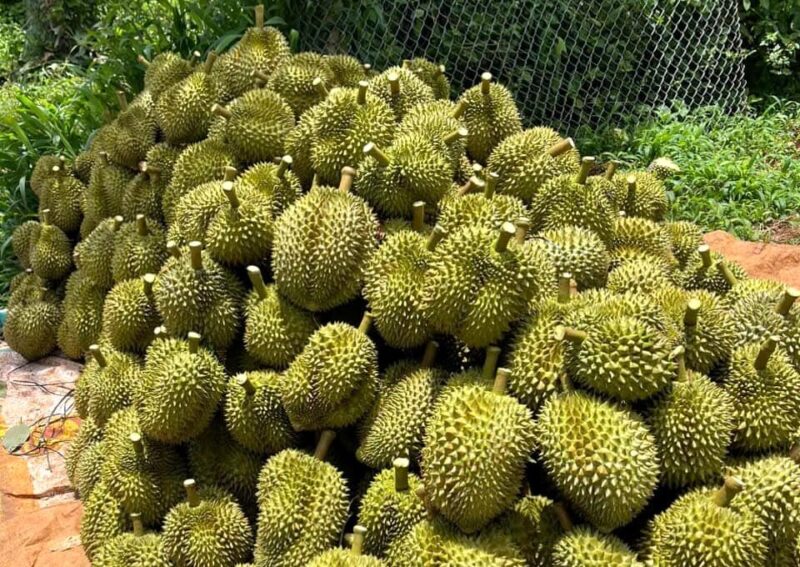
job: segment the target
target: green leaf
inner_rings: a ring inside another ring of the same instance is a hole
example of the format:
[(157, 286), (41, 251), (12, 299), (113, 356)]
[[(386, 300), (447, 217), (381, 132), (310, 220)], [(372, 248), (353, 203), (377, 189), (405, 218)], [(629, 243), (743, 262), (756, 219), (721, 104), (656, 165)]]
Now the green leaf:
[(28, 425), (20, 423), (8, 429), (3, 439), (3, 447), (11, 454), (24, 444), (30, 436), (31, 432), (31, 429)]

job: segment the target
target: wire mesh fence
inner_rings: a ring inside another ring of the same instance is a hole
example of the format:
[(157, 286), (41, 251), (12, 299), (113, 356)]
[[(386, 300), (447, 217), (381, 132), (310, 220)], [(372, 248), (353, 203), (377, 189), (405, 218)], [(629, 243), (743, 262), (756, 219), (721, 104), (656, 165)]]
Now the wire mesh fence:
[(332, 53), (349, 53), (379, 69), (398, 64), (401, 60), (421, 56), (445, 65), (455, 94), (476, 83), (481, 72), (488, 71), (513, 90), (527, 124), (548, 123), (571, 133), (580, 126), (599, 127), (627, 122), (651, 108), (681, 100), (689, 109), (716, 103), (729, 113), (743, 109), (746, 99), (742, 49), (736, 0), (405, 0), (340, 0), (317, 3), (309, 12), (300, 31), (301, 48)]

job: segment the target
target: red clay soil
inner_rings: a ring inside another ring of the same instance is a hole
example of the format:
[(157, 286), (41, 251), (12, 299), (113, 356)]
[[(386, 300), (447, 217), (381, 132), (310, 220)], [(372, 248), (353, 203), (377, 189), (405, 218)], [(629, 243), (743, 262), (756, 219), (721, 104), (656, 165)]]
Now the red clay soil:
[(796, 245), (749, 242), (740, 241), (730, 234), (723, 231), (715, 231), (705, 235), (705, 242), (710, 246), (712, 250), (720, 253), (727, 258), (740, 264), (750, 276), (778, 281), (788, 285), (800, 288), (800, 246)]

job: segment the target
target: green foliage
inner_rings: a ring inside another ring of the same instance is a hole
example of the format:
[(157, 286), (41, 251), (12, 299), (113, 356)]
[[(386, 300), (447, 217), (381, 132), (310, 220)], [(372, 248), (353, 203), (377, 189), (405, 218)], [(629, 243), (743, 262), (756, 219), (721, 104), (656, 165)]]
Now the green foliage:
[(15, 69), (21, 57), (25, 42), (25, 33), (22, 26), (23, 13), (21, 4), (13, 4), (7, 5), (3, 4), (3, 10), (0, 14), (0, 83)]
[(76, 40), (95, 20), (98, 1), (94, 0), (24, 0), (26, 37), (25, 54), (26, 60), (35, 60), (49, 53), (62, 55), (68, 53)]

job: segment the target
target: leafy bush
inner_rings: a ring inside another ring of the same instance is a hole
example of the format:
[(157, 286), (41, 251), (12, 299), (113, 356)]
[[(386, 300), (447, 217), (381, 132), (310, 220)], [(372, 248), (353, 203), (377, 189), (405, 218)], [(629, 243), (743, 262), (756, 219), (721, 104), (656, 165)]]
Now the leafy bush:
[(29, 60), (35, 60), (47, 54), (65, 55), (70, 51), (76, 40), (96, 19), (97, 0), (24, 0), (26, 19), (25, 25), (26, 35), (25, 58)]
[(23, 16), (23, 12), (21, 4), (14, 5), (3, 5), (3, 10), (0, 14), (0, 83), (16, 68), (23, 52), (25, 41), (25, 33), (22, 26)]

